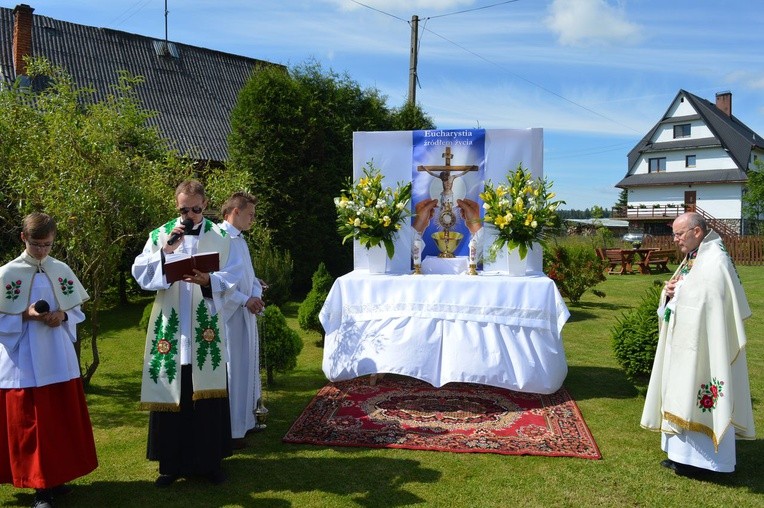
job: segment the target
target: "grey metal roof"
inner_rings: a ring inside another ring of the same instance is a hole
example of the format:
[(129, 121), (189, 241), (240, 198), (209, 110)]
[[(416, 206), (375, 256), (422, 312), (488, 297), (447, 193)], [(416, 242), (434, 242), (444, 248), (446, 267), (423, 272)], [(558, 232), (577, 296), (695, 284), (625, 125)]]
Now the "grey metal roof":
[(640, 174), (627, 176), (617, 183), (615, 187), (624, 188), (647, 186), (673, 185), (684, 184), (725, 183), (739, 183), (748, 181), (745, 171), (737, 169), (680, 171)]
[(565, 222), (572, 222), (584, 225), (601, 226), (613, 228), (626, 228), (630, 225), (628, 220), (623, 220), (607, 218), (599, 218), (595, 219), (589, 218), (591, 219), (565, 219)]
[[(93, 86), (101, 98), (118, 80), (118, 71), (124, 70), (145, 77), (145, 82), (136, 89), (144, 107), (158, 113), (154, 121), (165, 138), (182, 153), (196, 159), (222, 162), (227, 159), (227, 139), (230, 129), (230, 114), (237, 101), (238, 93), (258, 66), (274, 64), (265, 61), (179, 43), (171, 42), (171, 48), (178, 57), (158, 55), (157, 47), (163, 47), (164, 41), (116, 30), (80, 25), (34, 14), (32, 38), (33, 56), (43, 56), (51, 62), (64, 68), (80, 86)], [(0, 80), (12, 83), (15, 79), (12, 50), (13, 9), (0, 8)]]
[[(680, 89), (672, 104), (681, 96), (685, 97), (697, 112), (700, 118), (710, 129), (716, 140), (715, 144), (708, 145), (704, 144), (698, 146), (720, 146), (728, 151), (732, 159), (741, 171), (747, 171), (748, 163), (753, 148), (764, 148), (764, 140), (757, 134), (740, 121), (733, 115), (728, 116), (712, 103), (684, 90)], [(640, 141), (628, 154), (628, 172), (632, 171), (640, 156), (645, 153), (659, 151), (661, 146), (665, 149), (681, 149), (683, 143), (688, 148), (698, 147), (688, 144), (688, 140), (665, 143), (649, 143), (654, 134), (660, 126), (666, 123), (675, 123), (679, 121), (695, 118), (695, 114), (679, 118), (670, 118), (668, 109), (662, 118)], [(627, 176), (618, 186), (631, 177)], [(705, 143), (710, 140), (701, 140)], [(686, 172), (686, 174), (699, 172)]]

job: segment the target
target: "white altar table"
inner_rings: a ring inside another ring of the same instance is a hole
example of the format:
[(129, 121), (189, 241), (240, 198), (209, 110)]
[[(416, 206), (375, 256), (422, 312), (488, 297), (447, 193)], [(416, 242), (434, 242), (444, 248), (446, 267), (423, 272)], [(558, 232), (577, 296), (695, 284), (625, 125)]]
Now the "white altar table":
[(532, 393), (553, 393), (560, 388), (567, 374), (567, 364), (560, 332), (570, 315), (553, 281), (542, 275), (519, 277), (496, 275), (428, 275), (370, 274), (365, 270), (356, 270), (336, 280), (320, 313), (320, 319), (325, 331), (323, 370), (329, 381), (340, 381), (371, 374), (395, 373), (417, 378), (438, 387), (450, 382), (472, 382)]

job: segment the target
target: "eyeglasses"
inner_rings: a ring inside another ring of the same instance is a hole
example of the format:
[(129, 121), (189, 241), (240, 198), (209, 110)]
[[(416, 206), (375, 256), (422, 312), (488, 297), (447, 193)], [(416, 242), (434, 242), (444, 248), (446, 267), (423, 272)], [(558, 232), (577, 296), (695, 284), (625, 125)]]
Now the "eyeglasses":
[(52, 242), (44, 243), (40, 243), (29, 241), (27, 241), (27, 244), (32, 247), (36, 248), (41, 249), (51, 248), (53, 244)]
[(687, 232), (692, 230), (696, 228), (693, 227), (685, 230), (681, 232), (673, 232), (672, 234), (674, 238), (680, 238), (684, 236)]
[(204, 209), (200, 206), (195, 206), (191, 207), (184, 207), (178, 208), (178, 211), (182, 214), (186, 214), (190, 211), (192, 211), (196, 214), (200, 214), (203, 210)]

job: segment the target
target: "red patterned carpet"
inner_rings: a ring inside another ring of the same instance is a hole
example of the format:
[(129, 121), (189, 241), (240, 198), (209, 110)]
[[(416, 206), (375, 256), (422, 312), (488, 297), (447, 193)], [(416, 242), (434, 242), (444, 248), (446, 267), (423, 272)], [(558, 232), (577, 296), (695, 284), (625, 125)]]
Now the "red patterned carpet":
[(320, 390), (283, 438), (283, 442), (313, 444), (327, 446), (348, 446), (462, 452), (477, 452), (520, 455), (566, 456), (600, 460), (601, 454), (576, 404), (564, 388), (550, 395), (520, 393), (500, 388), (468, 383), (451, 383), (439, 389), (417, 379), (387, 374), (372, 387), (369, 377), (328, 384)]

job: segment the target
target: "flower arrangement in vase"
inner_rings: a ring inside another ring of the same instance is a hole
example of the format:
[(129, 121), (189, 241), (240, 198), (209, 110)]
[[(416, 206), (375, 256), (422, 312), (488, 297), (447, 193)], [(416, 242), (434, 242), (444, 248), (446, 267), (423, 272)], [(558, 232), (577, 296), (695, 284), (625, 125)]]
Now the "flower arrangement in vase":
[(484, 215), (484, 222), (493, 224), (496, 228), (497, 236), (489, 251), (489, 256), (495, 259), (498, 252), (506, 246), (509, 250), (518, 249), (520, 259), (524, 259), (535, 241), (543, 244), (548, 231), (557, 223), (557, 208), (565, 201), (553, 201), (556, 193), (550, 192), (551, 183), (542, 178), (533, 179), (532, 175), (519, 164), (516, 170), (507, 173), (507, 181), (496, 186), (489, 180), (480, 196), (483, 201)]
[(370, 160), (363, 169), (363, 176), (355, 182), (349, 179), (347, 185), (334, 200), (337, 213), (338, 232), (343, 238), (343, 244), (349, 239), (356, 239), (367, 249), (383, 244), (388, 257), (392, 258), (394, 254), (394, 234), (401, 229), (403, 220), (411, 215), (408, 205), (410, 201), (412, 186), (410, 182), (406, 184), (398, 183), (394, 189), (382, 185), (383, 176)]

